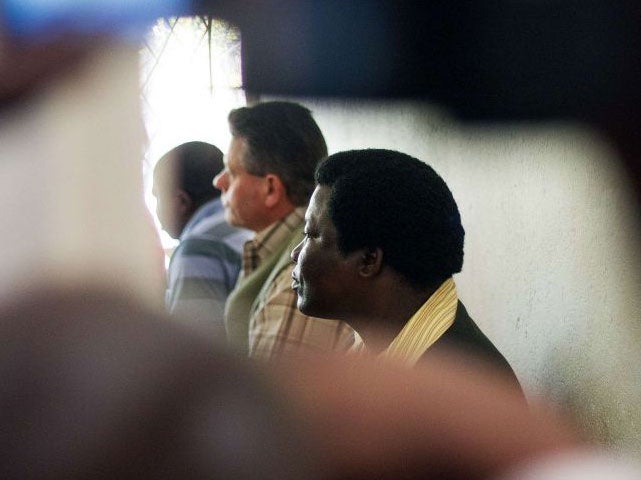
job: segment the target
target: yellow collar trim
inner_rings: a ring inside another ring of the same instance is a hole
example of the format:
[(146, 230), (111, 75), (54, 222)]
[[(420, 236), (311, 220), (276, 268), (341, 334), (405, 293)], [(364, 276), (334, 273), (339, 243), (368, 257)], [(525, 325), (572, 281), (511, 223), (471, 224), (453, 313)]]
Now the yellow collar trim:
[(440, 286), (410, 319), (389, 346), (382, 354), (382, 356), (399, 360), (408, 366), (413, 366), (428, 348), (441, 337), (454, 322), (458, 300), (456, 287), (452, 277), (443, 282)]

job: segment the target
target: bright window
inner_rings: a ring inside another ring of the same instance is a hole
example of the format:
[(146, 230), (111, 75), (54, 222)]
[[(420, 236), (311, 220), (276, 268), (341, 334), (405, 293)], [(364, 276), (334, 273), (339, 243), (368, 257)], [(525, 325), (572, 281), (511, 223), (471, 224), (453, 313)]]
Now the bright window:
[[(242, 90), (239, 31), (227, 23), (206, 17), (160, 19), (146, 37), (141, 52), (141, 76), (143, 117), (148, 137), (148, 143), (145, 153), (144, 173), (147, 204), (155, 219), (155, 200), (151, 193), (153, 168), (156, 162), (165, 152), (182, 143), (194, 140), (211, 142), (225, 152), (230, 139), (226, 117), (231, 109), (245, 105), (245, 94)], [(164, 232), (160, 232), (164, 249), (170, 249), (177, 243)]]

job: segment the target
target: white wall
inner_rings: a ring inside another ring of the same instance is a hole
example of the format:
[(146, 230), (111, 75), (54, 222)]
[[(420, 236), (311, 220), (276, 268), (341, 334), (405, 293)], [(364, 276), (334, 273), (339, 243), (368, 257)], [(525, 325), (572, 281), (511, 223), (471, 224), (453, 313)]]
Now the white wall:
[(346, 149), (373, 147), (398, 149), (428, 162), (445, 178), (458, 202), (466, 232), (464, 271), (456, 277), (460, 296), (472, 316), (511, 362), (531, 400), (544, 393), (569, 408), (597, 439), (641, 452), (641, 381), (639, 344), (641, 324), (641, 255), (638, 248), (640, 235), (635, 219), (639, 217), (615, 158), (603, 141), (578, 126), (566, 124), (532, 125), (477, 128), (457, 125), (441, 111), (415, 103), (318, 102), (297, 99), (311, 108), (327, 139), (330, 153)]

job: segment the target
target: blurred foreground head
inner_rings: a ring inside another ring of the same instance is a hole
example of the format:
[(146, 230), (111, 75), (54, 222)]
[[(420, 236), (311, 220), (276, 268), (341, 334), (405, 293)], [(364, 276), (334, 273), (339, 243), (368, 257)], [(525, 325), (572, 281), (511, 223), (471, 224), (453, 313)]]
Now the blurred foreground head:
[(268, 478), (279, 479), (320, 478), (308, 470), (302, 440), (295, 432), (289, 414), (285, 415), (265, 381), (235, 358), (220, 352), (213, 352), (209, 342), (200, 343), (163, 317), (150, 313), (133, 298), (106, 291), (92, 290), (68, 291), (47, 288), (30, 291), (0, 307), (0, 334), (3, 340), (0, 350), (0, 381), (2, 385), (0, 423), (4, 440), (0, 446), (0, 477), (5, 479), (156, 478), (198, 479), (202, 478), (241, 479)]
[(288, 479), (432, 478), (481, 478), (503, 471), (513, 464), (572, 446), (572, 436), (550, 416), (530, 412), (521, 400), (486, 372), (465, 373), (436, 358), (432, 368), (409, 371), (363, 360), (326, 356), (264, 366), (259, 371), (239, 358), (213, 351), (208, 342), (201, 343), (161, 316), (151, 314), (134, 299), (104, 290), (66, 291), (46, 288), (29, 292), (0, 307), (0, 334), (3, 340), (0, 350), (1, 413), (0, 422), (5, 440), (0, 446), (0, 476), (5, 479), (157, 478)]

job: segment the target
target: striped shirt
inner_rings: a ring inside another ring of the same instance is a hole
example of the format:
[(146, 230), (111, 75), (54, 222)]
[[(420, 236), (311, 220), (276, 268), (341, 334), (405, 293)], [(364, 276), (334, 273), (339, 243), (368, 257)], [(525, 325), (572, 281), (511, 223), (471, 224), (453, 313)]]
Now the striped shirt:
[(454, 323), (458, 301), (456, 288), (453, 278), (444, 281), (440, 286), (409, 320), (382, 355), (389, 358), (397, 359), (412, 367), (421, 357), (429, 347), (435, 343), (447, 330)]
[[(251, 356), (267, 359), (280, 354), (306, 350), (313, 351), (347, 351), (355, 342), (355, 332), (344, 322), (311, 317), (303, 314), (297, 309), (297, 296), (291, 287), (294, 264), (290, 263), (273, 278), (264, 295), (258, 298), (258, 303), (249, 323), (249, 348)], [(253, 240), (246, 242), (243, 257), (243, 274), (247, 275), (257, 268), (263, 260), (282, 247), (283, 242), (290, 241), (294, 231), (302, 225), (305, 209), (300, 207), (274, 225), (256, 235)]]
[(194, 214), (181, 233), (180, 242), (172, 255), (168, 270), (168, 287), (166, 293), (166, 306), (169, 313), (189, 325), (202, 329), (204, 334), (223, 341), (225, 337), (223, 318), (224, 307), (227, 296), (234, 286), (238, 277), (241, 263), (240, 252), (242, 245), (250, 233), (230, 226), (224, 220), (224, 211), (220, 199), (215, 199), (201, 206)]

